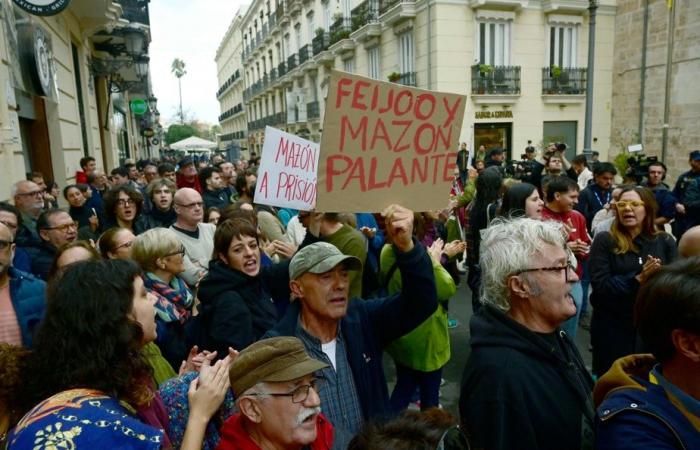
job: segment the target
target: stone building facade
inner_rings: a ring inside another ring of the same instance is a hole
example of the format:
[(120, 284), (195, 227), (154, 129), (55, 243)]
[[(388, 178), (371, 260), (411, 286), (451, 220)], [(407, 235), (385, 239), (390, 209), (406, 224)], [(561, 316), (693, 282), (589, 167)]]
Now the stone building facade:
[(11, 185), (31, 172), (41, 172), (46, 181), (55, 181), (62, 188), (74, 181), (81, 157), (93, 155), (99, 168), (109, 171), (128, 158), (136, 159), (158, 155), (158, 148), (142, 135), (143, 129), (156, 125), (130, 110), (130, 101), (136, 99), (147, 100), (151, 95), (147, 52), (150, 39), (148, 0), (72, 0), (66, 9), (55, 15), (43, 16), (34, 15), (15, 6), (12, 0), (0, 0), (0, 138), (0, 200), (11, 200)]
[[(611, 142), (614, 155), (623, 152), (628, 145), (642, 143), (645, 154), (658, 156), (669, 166), (669, 178), (673, 181), (680, 174), (688, 169), (688, 155), (691, 150), (700, 149), (700, 85), (697, 80), (700, 73), (700, 2), (693, 0), (675, 0), (670, 3), (666, 0), (618, 0), (615, 35), (612, 100), (612, 129)], [(647, 39), (644, 43), (644, 31), (645, 11), (647, 15)]]
[[(328, 72), (331, 68), (426, 89), (464, 94), (469, 96), (460, 138), (471, 146), (504, 147), (510, 158), (518, 159), (529, 141), (539, 147), (550, 141), (566, 142), (570, 148), (570, 156), (583, 150), (588, 29), (588, 0), (273, 0), (254, 0), (246, 11), (236, 17), (219, 48), (236, 47), (233, 42), (241, 42), (241, 59), (226, 68), (227, 50), (216, 54), (222, 86), (239, 70), (243, 96), (242, 109), (237, 110), (235, 117), (244, 117), (246, 122), (228, 130), (226, 121), (221, 122), (225, 130), (245, 134), (240, 146), (260, 152), (266, 124), (318, 141), (322, 131)], [(600, 0), (597, 21), (593, 126), (594, 148), (607, 158), (610, 139), (612, 77), (616, 0)], [(219, 96), (222, 115), (231, 109), (231, 100)], [(222, 147), (230, 146), (235, 139), (222, 140)]]

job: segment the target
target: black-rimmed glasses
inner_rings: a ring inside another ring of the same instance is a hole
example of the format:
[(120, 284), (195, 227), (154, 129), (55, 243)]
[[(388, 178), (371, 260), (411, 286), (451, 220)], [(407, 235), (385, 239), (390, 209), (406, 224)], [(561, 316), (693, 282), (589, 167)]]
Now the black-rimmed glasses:
[(286, 393), (277, 393), (261, 392), (246, 394), (252, 396), (268, 396), (287, 397), (291, 397), (292, 403), (302, 403), (308, 399), (309, 392), (312, 387), (317, 394), (318, 391), (323, 384), (323, 379), (314, 379), (308, 384), (301, 385), (296, 388), (290, 392)]
[(536, 268), (524, 269), (515, 273), (514, 275), (519, 275), (523, 273), (541, 271), (560, 271), (565, 270), (565, 279), (568, 284), (569, 280), (569, 272), (571, 271), (575, 272), (575, 267), (570, 263), (572, 262), (567, 262), (567, 264), (563, 266)]

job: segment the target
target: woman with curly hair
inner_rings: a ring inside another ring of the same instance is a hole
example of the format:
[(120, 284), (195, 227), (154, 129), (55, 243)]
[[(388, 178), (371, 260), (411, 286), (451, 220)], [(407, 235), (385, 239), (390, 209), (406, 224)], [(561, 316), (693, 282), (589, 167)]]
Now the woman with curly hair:
[(676, 243), (670, 235), (656, 230), (655, 223), (657, 205), (652, 191), (642, 187), (624, 186), (621, 191), (619, 198), (614, 207), (616, 214), (610, 232), (598, 232), (592, 244), (589, 263), (592, 288), (590, 301), (594, 308), (591, 324), (591, 338), (594, 374), (601, 376), (608, 370), (616, 359), (636, 352), (637, 334), (633, 321), (634, 304), (641, 284), (663, 265), (673, 262), (677, 256)]
[[(9, 448), (82, 448), (99, 442), (102, 448), (156, 449), (169, 447), (167, 415), (159, 396), (155, 393), (151, 369), (141, 352), (142, 347), (156, 338), (154, 299), (146, 293), (138, 266), (133, 262), (117, 260), (113, 261), (83, 261), (70, 266), (48, 291), (46, 315), (37, 335), (33, 353), (29, 359), (26, 373), (31, 374), (22, 390), (22, 398), (28, 402), (39, 402), (20, 421), (9, 437)], [(197, 380), (192, 382), (189, 393), (190, 421), (181, 449), (200, 448), (208, 420), (219, 407), (228, 388), (228, 361), (224, 360), (211, 367), (203, 367)]]
[(105, 229), (113, 227), (119, 227), (128, 229), (136, 235), (140, 234), (148, 229), (148, 224), (146, 218), (141, 214), (143, 209), (143, 197), (140, 192), (128, 185), (120, 185), (109, 190), (104, 197), (104, 209), (106, 220)]

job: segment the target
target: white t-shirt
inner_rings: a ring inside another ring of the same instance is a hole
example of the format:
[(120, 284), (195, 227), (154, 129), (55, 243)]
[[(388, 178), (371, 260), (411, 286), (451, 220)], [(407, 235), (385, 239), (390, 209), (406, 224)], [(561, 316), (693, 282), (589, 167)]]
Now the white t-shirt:
[(333, 366), (334, 370), (336, 370), (336, 339), (333, 340), (325, 344), (321, 345), (323, 352), (327, 355)]

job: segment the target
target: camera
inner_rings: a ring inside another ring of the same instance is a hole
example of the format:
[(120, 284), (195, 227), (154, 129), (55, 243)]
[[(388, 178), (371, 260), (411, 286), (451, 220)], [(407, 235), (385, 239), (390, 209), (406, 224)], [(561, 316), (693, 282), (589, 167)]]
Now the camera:
[(646, 156), (640, 152), (626, 159), (628, 167), (624, 174), (624, 179), (634, 180), (635, 184), (640, 184), (644, 178), (648, 175), (648, 169), (649, 165), (658, 161), (658, 157), (654, 156)]

